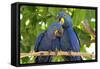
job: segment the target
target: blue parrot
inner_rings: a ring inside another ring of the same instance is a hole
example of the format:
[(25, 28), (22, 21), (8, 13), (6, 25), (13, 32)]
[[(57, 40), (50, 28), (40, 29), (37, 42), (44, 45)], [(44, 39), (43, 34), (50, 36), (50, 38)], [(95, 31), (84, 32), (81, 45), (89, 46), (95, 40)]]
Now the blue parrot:
[[(75, 31), (73, 30), (72, 25), (72, 20), (71, 16), (66, 13), (62, 11), (63, 12), (59, 12), (57, 18), (59, 19), (59, 23), (62, 25), (64, 30), (63, 31), (63, 36), (61, 38), (61, 42), (60, 40), (61, 44), (61, 50), (63, 51), (67, 51), (72, 52), (70, 51), (76, 52), (80, 52), (80, 43), (77, 35)], [(81, 60), (81, 57), (79, 56), (64, 56), (64, 60), (67, 61), (74, 61)]]
[[(60, 50), (60, 37), (62, 36), (63, 32), (62, 25), (59, 23), (52, 23), (47, 30), (39, 35), (36, 41), (35, 48), (34, 49), (36, 52), (41, 51), (55, 51), (57, 50), (55, 49)], [(36, 56), (35, 62), (38, 63), (51, 62), (52, 57), (50, 56), (38, 56), (37, 58)]]

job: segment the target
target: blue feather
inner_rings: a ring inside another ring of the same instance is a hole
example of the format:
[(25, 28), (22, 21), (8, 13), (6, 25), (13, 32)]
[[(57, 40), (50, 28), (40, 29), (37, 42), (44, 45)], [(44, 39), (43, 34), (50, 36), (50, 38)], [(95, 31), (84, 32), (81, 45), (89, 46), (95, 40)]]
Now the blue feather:
[[(55, 35), (54, 34), (55, 31), (57, 30), (61, 31), (62, 27), (59, 23), (52, 23), (49, 27), (47, 31), (45, 32), (40, 34), (37, 39), (36, 42), (34, 50), (37, 51), (55, 51), (56, 49), (60, 49), (60, 37), (58, 37)], [(44, 56), (40, 57), (36, 57), (36, 61), (35, 59), (36, 63), (50, 62), (51, 60), (51, 56), (43, 57)]]
[[(74, 31), (72, 27), (72, 20), (71, 16), (67, 14), (64, 12), (60, 12), (59, 15), (59, 19), (62, 18), (64, 18), (64, 24), (63, 25), (64, 31), (63, 35), (61, 39), (61, 50), (66, 51), (80, 52), (80, 45), (79, 40), (76, 33)], [(79, 56), (74, 56), (76, 57), (73, 56), (71, 57), (64, 57), (65, 61), (68, 61), (66, 60), (72, 61), (81, 60), (81, 57)]]

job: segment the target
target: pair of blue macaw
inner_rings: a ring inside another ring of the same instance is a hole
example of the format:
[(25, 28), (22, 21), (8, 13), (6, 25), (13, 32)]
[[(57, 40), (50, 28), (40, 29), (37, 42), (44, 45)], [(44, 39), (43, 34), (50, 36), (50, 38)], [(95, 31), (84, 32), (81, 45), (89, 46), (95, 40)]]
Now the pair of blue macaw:
[[(57, 17), (59, 21), (58, 23), (52, 23), (50, 27), (49, 26), (48, 30), (40, 34), (37, 39), (36, 42), (34, 50), (37, 52), (40, 51), (56, 51), (56, 49), (59, 50), (69, 52), (67, 51), (80, 52), (80, 45), (79, 40), (76, 33), (75, 32), (72, 27), (72, 20), (71, 16), (64, 12), (59, 12), (58, 16)], [(39, 56), (37, 57), (36, 57), (35, 61), (36, 63), (51, 62), (52, 58), (52, 56)], [(64, 60), (67, 61), (77, 61), (81, 60), (81, 57), (79, 56), (64, 56)]]

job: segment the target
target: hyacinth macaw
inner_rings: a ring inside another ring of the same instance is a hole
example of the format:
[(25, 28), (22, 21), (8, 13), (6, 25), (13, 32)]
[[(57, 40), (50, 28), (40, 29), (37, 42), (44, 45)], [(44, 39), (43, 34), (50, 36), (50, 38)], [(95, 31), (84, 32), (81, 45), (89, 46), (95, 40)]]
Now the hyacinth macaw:
[[(60, 37), (61, 37), (63, 32), (62, 25), (59, 23), (52, 23), (47, 30), (39, 35), (36, 41), (35, 48), (34, 49), (36, 52), (41, 51), (55, 51), (57, 50), (55, 49), (60, 50)], [(37, 58), (36, 56), (35, 62), (38, 63), (51, 62), (52, 57), (50, 56), (38, 56)]]
[[(67, 51), (80, 52), (80, 43), (77, 35), (73, 29), (72, 26), (72, 20), (71, 16), (66, 13), (62, 11), (63, 12), (59, 12), (57, 18), (59, 19), (59, 23), (62, 25), (64, 30), (63, 31), (63, 36), (61, 38), (61, 50), (63, 51)], [(81, 60), (81, 57), (79, 56), (64, 56), (64, 60), (67, 61), (74, 61)]]

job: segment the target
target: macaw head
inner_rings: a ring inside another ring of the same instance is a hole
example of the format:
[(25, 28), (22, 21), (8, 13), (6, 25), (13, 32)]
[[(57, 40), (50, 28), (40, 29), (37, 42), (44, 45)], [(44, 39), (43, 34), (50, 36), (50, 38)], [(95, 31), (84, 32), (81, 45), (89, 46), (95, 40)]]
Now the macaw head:
[(54, 31), (54, 35), (57, 37), (61, 37), (63, 34), (63, 30), (62, 26), (58, 23), (57, 22), (58, 26), (57, 24), (56, 27)]
[(72, 26), (72, 19), (70, 15), (62, 11), (58, 13), (57, 19), (58, 19), (60, 24), (65, 28)]
[(61, 37), (63, 34), (63, 29), (61, 24), (59, 23), (52, 23), (49, 27), (47, 32), (49, 32), (47, 33), (53, 37)]

